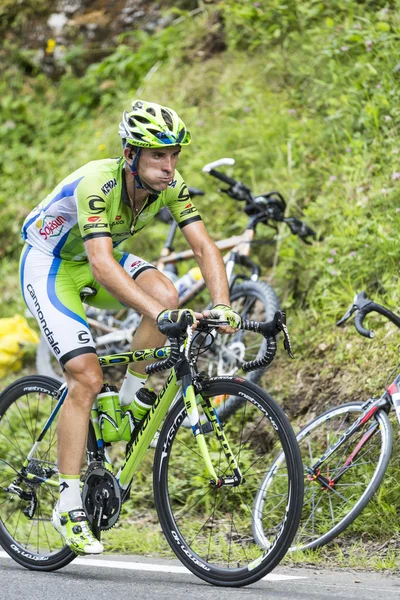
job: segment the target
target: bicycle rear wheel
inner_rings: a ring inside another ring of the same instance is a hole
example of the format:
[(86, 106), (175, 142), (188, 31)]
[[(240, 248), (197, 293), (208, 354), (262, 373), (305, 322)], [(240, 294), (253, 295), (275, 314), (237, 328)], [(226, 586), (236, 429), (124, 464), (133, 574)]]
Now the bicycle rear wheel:
[[(27, 376), (13, 383), (0, 394), (0, 543), (6, 552), (16, 561), (24, 567), (35, 570), (49, 571), (58, 569), (70, 563), (76, 556), (64, 543), (62, 538), (52, 525), (51, 521), (52, 511), (59, 494), (58, 483), (56, 418), (50, 425), (43, 438), (28, 459), (28, 455), (58, 401), (60, 382), (44, 376)], [(93, 430), (90, 426), (88, 438), (88, 448), (95, 452), (96, 442)], [(37, 480), (28, 479), (33, 475), (37, 475)]]
[[(169, 544), (183, 564), (200, 578), (212, 584), (236, 587), (255, 582), (272, 570), (284, 556), (295, 534), (301, 513), (303, 486), (301, 460), (294, 434), (285, 415), (273, 399), (256, 385), (234, 378), (215, 378), (206, 383), (199, 399), (209, 398), (212, 404), (221, 393), (241, 396), (244, 402), (234, 417), (223, 427), (233, 455), (238, 463), (244, 479), (238, 486), (215, 487), (211, 482), (193, 432), (183, 426), (186, 410), (182, 401), (177, 403), (167, 417), (157, 445), (153, 473), (154, 494), (160, 523)], [(268, 519), (268, 547), (262, 548), (254, 542), (252, 534), (252, 509), (255, 496), (272, 456), (282, 452), (287, 462), (287, 476), (281, 479), (281, 489), (263, 505)], [(228, 477), (233, 473), (220, 440), (213, 431), (204, 436), (218, 477)]]
[[(300, 524), (291, 550), (315, 549), (330, 542), (348, 527), (364, 509), (381, 483), (390, 460), (392, 445), (392, 431), (389, 419), (384, 411), (380, 410), (374, 417), (358, 427), (347, 441), (329, 456), (325, 460), (320, 467), (320, 474), (327, 483), (334, 480), (344, 467), (343, 475), (331, 486), (322, 484), (307, 473), (307, 468), (313, 467), (319, 459), (323, 457), (360, 416), (369, 412), (363, 403), (348, 403), (325, 412), (306, 425), (297, 435), (305, 472), (304, 502)], [(263, 534), (263, 505), (269, 495), (274, 493), (276, 481), (286, 470), (285, 456), (281, 452), (269, 467), (257, 494), (254, 506), (254, 535), (261, 546), (269, 542)], [(356, 454), (350, 458), (356, 449)]]

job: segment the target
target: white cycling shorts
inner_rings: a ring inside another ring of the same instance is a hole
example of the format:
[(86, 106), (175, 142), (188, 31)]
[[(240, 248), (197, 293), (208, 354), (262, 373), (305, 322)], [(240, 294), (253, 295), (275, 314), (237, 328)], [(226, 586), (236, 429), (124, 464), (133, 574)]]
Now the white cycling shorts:
[[(88, 262), (65, 261), (27, 245), (23, 249), (20, 264), (20, 280), (23, 296), (28, 308), (37, 321), (53, 353), (63, 367), (71, 358), (88, 353), (96, 353), (95, 346), (88, 324), (80, 293), (84, 287), (89, 286), (97, 290), (96, 295), (85, 299), (86, 303), (101, 309), (123, 309), (123, 304), (103, 288), (94, 278)], [(129, 275), (135, 279), (147, 269), (155, 269), (154, 265), (134, 255), (114, 249), (114, 257)]]

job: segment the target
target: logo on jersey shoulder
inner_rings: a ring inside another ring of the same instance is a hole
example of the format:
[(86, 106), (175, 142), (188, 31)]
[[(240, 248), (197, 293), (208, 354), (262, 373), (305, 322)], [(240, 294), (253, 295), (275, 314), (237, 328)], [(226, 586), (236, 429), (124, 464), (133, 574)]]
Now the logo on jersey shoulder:
[(39, 232), (46, 240), (50, 237), (58, 237), (62, 233), (65, 223), (67, 223), (67, 219), (61, 215), (57, 217), (50, 215), (46, 215), (42, 221), (40, 220), (36, 223), (36, 227), (39, 228)]
[(187, 208), (184, 210), (180, 212), (180, 216), (182, 217), (187, 215), (196, 211), (196, 208), (193, 206), (190, 207), (192, 208)]
[(98, 222), (94, 223), (89, 223), (84, 225), (83, 228), (84, 231), (87, 231), (92, 229), (107, 228), (109, 227), (108, 223)]
[(182, 202), (186, 202), (190, 201), (190, 197), (188, 189), (185, 183), (183, 183), (178, 195), (178, 200)]
[(177, 183), (177, 180), (175, 179), (173, 180), (170, 182), (169, 181), (168, 187), (175, 188)]
[(88, 222), (93, 223), (100, 221), (100, 217), (92, 216), (87, 219)]
[(111, 190), (117, 186), (117, 180), (114, 178), (109, 180), (101, 187), (101, 191), (106, 195), (108, 195), (111, 191)]
[(96, 195), (92, 195), (87, 198), (89, 202), (88, 202), (90, 210), (92, 213), (97, 214), (101, 213), (105, 211), (105, 200), (102, 198)]

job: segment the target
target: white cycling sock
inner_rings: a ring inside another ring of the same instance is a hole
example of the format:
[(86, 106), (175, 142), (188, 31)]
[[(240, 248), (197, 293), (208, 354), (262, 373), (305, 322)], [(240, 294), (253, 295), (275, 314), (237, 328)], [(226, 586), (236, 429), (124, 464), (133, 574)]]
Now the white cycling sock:
[(130, 404), (133, 400), (137, 392), (146, 384), (147, 380), (147, 374), (140, 374), (133, 371), (128, 367), (124, 380), (119, 393), (120, 406), (126, 406)]
[(64, 513), (82, 507), (82, 500), (80, 490), (80, 480), (79, 475), (66, 475), (59, 473), (60, 496), (58, 504), (58, 511)]

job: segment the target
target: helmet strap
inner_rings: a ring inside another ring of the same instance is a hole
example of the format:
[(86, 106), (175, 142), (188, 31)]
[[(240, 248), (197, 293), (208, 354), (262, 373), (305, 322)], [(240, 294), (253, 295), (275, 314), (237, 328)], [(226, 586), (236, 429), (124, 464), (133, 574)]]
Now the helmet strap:
[(130, 170), (135, 180), (137, 189), (144, 189), (152, 194), (159, 195), (161, 192), (152, 188), (152, 187), (141, 179), (138, 173), (139, 161), (139, 155), (142, 147), (137, 147), (137, 150), (135, 154), (135, 157), (131, 165), (129, 165)]
[(137, 146), (137, 150), (136, 150), (134, 159), (131, 165), (129, 165), (130, 170), (135, 180), (137, 189), (145, 189), (145, 188), (142, 183), (138, 173), (138, 168), (139, 156), (141, 148)]

